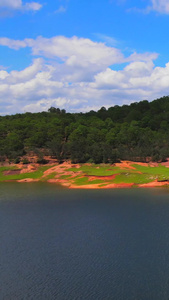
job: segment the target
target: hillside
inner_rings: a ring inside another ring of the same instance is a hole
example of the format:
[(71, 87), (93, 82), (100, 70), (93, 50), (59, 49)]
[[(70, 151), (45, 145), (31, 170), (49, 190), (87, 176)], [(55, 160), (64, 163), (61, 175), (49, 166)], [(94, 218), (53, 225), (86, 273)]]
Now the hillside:
[(15, 163), (19, 163), (21, 161), (28, 162), (31, 152), (37, 157), (38, 162), (45, 163), (44, 155), (48, 155), (60, 162), (70, 159), (72, 163), (86, 163), (88, 162), (97, 164), (104, 163), (114, 163), (120, 160), (142, 161), (143, 162), (150, 160), (159, 162), (164, 161), (169, 157), (169, 95), (150, 102), (145, 100), (138, 103), (133, 103), (129, 105), (117, 106), (111, 107), (107, 109), (103, 107), (96, 112), (92, 111), (85, 113), (68, 113), (64, 110), (52, 107), (47, 112), (35, 113), (30, 113), (2, 116), (0, 118), (0, 158), (1, 162), (8, 160)]

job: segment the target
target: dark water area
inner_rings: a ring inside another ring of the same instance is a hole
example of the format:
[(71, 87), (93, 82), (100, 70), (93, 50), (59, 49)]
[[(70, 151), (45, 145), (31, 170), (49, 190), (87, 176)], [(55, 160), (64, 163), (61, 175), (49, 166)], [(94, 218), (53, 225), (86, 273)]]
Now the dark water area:
[(30, 299), (43, 300), (105, 300), (109, 299), (126, 300), (169, 300), (169, 189), (162, 188), (150, 189), (94, 190), (69, 190), (48, 184), (31, 183), (27, 184), (9, 183), (0, 183), (0, 299), (7, 300), (25, 300)]

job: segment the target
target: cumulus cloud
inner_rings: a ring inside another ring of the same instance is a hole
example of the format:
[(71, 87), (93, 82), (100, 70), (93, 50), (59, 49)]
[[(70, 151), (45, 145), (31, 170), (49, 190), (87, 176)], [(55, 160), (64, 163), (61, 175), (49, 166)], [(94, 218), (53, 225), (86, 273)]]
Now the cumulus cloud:
[(25, 4), (21, 1), (23, 0), (0, 0), (0, 7), (4, 9), (15, 10), (22, 10), (22, 11), (26, 10), (26, 11), (30, 10), (34, 11), (38, 11), (42, 6), (40, 3), (34, 2), (25, 3)]
[(1, 38), (0, 39), (0, 45), (5, 46), (6, 46), (12, 49), (19, 50), (21, 48), (25, 48), (27, 45), (25, 41), (15, 40), (10, 39), (5, 37)]
[[(39, 58), (40, 59), (35, 59), (33, 62), (33, 64), (21, 71), (11, 71), (10, 75), (6, 76), (6, 82), (10, 84), (18, 83), (22, 82), (26, 82), (30, 80), (34, 77), (35, 77), (38, 72), (40, 72), (41, 72), (43, 64), (43, 60)], [(5, 74), (7, 73), (6, 71)], [(40, 74), (42, 73), (38, 73)]]
[[(169, 63), (164, 67), (155, 67), (153, 62), (157, 57), (157, 53), (134, 53), (127, 57), (124, 56), (120, 49), (106, 46), (104, 43), (98, 43), (88, 39), (74, 37), (68, 38), (60, 36), (47, 39), (39, 36), (37, 39), (13, 40), (5, 38), (0, 38), (0, 45), (9, 47), (18, 51), (20, 48), (29, 47), (32, 49), (32, 55), (38, 57), (33, 60), (31, 65), (21, 71), (12, 70), (11, 72), (7, 72), (4, 68), (0, 69), (0, 98), (1, 114), (29, 111), (38, 111), (47, 110), (50, 106), (54, 106), (64, 108), (69, 111), (87, 111), (91, 109), (98, 109), (103, 105), (107, 107), (117, 104), (124, 104), (145, 99), (151, 100), (161, 96), (169, 94)], [(119, 71), (115, 69), (115, 65), (125, 63), (125, 67)]]
[(62, 36), (57, 36), (50, 38), (46, 38), (39, 36), (36, 40), (30, 39), (18, 40), (14, 40), (7, 38), (0, 38), (0, 45), (7, 46), (12, 49), (18, 50), (21, 48), (30, 47), (32, 50), (32, 54), (37, 56), (38, 55), (54, 59), (58, 58), (68, 66), (72, 67), (77, 66), (87, 67), (89, 65), (96, 65), (97, 67), (101, 67), (125, 62), (138, 60), (145, 61), (156, 59), (158, 55), (157, 53), (145, 53), (141, 54), (135, 53), (126, 58), (124, 56), (122, 52), (118, 48), (107, 46), (103, 43), (93, 42), (92, 40), (85, 38), (79, 38), (75, 36), (71, 38), (69, 38)]
[(71, 38), (67, 38), (63, 36), (59, 36), (48, 39), (39, 36), (36, 40), (24, 40), (27, 45), (32, 47), (32, 51), (33, 55), (42, 55), (46, 57), (53, 58), (59, 57), (65, 63), (70, 66), (75, 66), (75, 65), (84, 67), (90, 64), (97, 65), (103, 65), (112, 64), (123, 61), (124, 59), (123, 55), (119, 49), (111, 47), (107, 47), (104, 43), (100, 43), (94, 42), (89, 39), (79, 38), (75, 36)]

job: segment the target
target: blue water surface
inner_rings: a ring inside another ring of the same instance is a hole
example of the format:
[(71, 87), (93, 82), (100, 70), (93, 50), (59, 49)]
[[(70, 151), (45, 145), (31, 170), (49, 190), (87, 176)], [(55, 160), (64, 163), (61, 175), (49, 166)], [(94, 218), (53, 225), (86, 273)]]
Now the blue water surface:
[(52, 184), (36, 183), (0, 183), (0, 299), (7, 300), (25, 300), (30, 299), (43, 300), (110, 300), (165, 300), (169, 300), (169, 189), (162, 188), (146, 189), (70, 190), (62, 188)]

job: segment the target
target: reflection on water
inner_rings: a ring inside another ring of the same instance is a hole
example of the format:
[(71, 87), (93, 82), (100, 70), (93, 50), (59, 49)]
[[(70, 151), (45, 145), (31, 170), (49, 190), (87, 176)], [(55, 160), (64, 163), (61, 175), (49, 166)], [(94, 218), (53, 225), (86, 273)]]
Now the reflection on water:
[(14, 300), (27, 299), (35, 299), (44, 300), (48, 299), (69, 300), (84, 299), (101, 300), (105, 299), (130, 300), (154, 300), (169, 299), (169, 196), (167, 188), (145, 189), (99, 190), (69, 190), (48, 184), (36, 183), (23, 184), (15, 183), (0, 183), (0, 239), (1, 243), (0, 250), (0, 299)]

